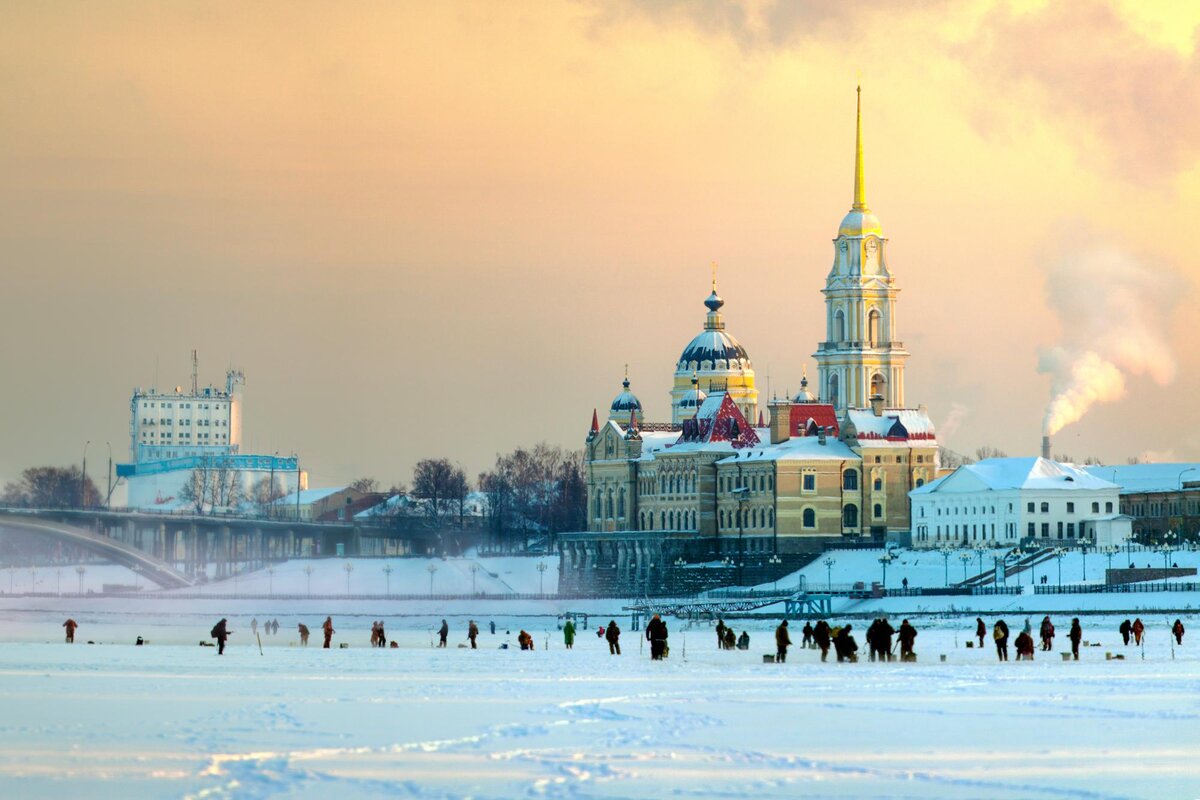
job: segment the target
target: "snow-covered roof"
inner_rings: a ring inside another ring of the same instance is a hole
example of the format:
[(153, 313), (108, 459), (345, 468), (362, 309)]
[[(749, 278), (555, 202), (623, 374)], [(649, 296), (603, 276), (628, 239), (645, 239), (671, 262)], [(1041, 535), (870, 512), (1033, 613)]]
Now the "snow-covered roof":
[[(1061, 463), (1037, 457), (987, 459), (974, 464), (963, 465), (950, 475), (913, 490), (910, 495), (926, 495), (942, 491), (953, 491), (956, 486), (965, 487), (971, 483), (989, 490), (998, 491), (1019, 489), (1028, 490), (1093, 490), (1116, 489), (1116, 485), (1097, 477), (1074, 465)], [(965, 476), (973, 477), (975, 481), (965, 481)]]
[(1200, 482), (1200, 463), (1154, 463), (1111, 466), (1088, 466), (1083, 468), (1091, 474), (1117, 484), (1124, 493), (1178, 491), (1187, 483)]
[[(329, 487), (301, 490), (299, 493), (299, 505), (308, 505), (314, 503), (339, 492), (344, 491), (347, 487), (341, 486), (339, 487)], [(285, 496), (276, 500), (273, 504), (285, 506), (290, 504), (294, 506), (297, 502), (297, 493), (293, 492)]]
[(865, 446), (888, 445), (897, 441), (922, 440), (936, 441), (934, 426), (925, 409), (883, 409), (881, 416), (876, 416), (871, 409), (848, 409), (846, 415), (854, 427), (860, 445)]
[[(793, 437), (785, 442), (744, 449), (733, 457), (724, 459), (720, 463), (778, 461), (809, 461), (826, 459), (852, 461), (858, 462), (860, 458), (847, 444), (827, 436), (825, 444), (821, 444), (817, 436)], [(764, 429), (764, 440), (769, 440), (769, 432)]]

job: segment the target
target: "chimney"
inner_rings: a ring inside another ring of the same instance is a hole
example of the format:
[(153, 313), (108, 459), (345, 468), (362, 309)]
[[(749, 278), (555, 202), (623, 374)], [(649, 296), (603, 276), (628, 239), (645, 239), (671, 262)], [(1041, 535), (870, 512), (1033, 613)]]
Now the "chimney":
[(884, 396), (877, 394), (870, 397), (870, 405), (874, 416), (881, 417), (884, 409)]
[(826, 445), (826, 428), (822, 426), (818, 428), (818, 441), (819, 445), (824, 446)]
[(770, 443), (777, 444), (788, 441), (791, 434), (791, 404), (789, 399), (772, 399), (769, 404), (770, 418)]
[(1050, 438), (1047, 434), (1042, 437), (1042, 451), (1041, 455), (1043, 459), (1051, 460), (1051, 445)]

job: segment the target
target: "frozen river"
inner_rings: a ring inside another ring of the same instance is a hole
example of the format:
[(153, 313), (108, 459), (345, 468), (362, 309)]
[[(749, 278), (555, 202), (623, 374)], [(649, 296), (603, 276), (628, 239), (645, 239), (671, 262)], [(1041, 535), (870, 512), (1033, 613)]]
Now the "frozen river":
[[(334, 620), (353, 648), (327, 651), (293, 646), (292, 622), (260, 652), (248, 645), (244, 620), (231, 620), (237, 632), (226, 657), (196, 645), (213, 621), (181, 617), (140, 648), (128, 644), (140, 629), (118, 618), (84, 625), (78, 639), (112, 643), (63, 645), (50, 617), (8, 613), (0, 636), (0, 797), (191, 797), (664, 797), (966, 797), (1195, 798), (1200, 792), (1200, 637), (1172, 653), (1161, 617), (1151, 625), (1146, 653), (1122, 647), (1112, 619), (1085, 618), (1085, 637), (1101, 645), (1085, 649), (1081, 663), (1064, 663), (1056, 651), (1029, 663), (996, 664), (994, 652), (963, 647), (972, 619), (922, 627), (916, 664), (820, 664), (816, 652), (794, 649), (788, 665), (762, 664), (772, 634), (765, 622), (747, 626), (753, 638), (750, 652), (717, 652), (710, 629), (673, 630), (671, 659), (652, 664), (634, 632), (624, 634), (625, 656), (613, 658), (593, 633), (582, 632), (573, 651), (565, 651), (552, 621), (506, 620), (536, 630), (537, 652), (497, 649), (518, 632), (484, 634), (478, 652), (458, 648), (458, 629), (448, 650), (431, 650), (426, 622), (388, 631), (402, 647), (377, 651), (364, 646), (370, 620)], [(1105, 661), (1105, 652), (1123, 652), (1127, 661)]]

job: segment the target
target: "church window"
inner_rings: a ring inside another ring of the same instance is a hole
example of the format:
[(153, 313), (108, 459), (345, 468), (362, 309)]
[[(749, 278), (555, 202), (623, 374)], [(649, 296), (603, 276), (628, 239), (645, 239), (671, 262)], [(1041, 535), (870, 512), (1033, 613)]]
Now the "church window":
[(858, 477), (857, 472), (851, 469), (852, 470), (845, 470), (843, 474), (843, 490), (853, 491), (858, 489)]
[(613, 511), (613, 494), (610, 488), (606, 495), (606, 517), (611, 519), (614, 516)]
[(858, 528), (858, 509), (856, 505), (851, 504), (845, 506), (843, 510), (843, 528)]
[(882, 480), (880, 477), (876, 477), (873, 482), (873, 491), (882, 491)]
[(806, 508), (803, 512), (803, 528), (815, 528), (815, 511), (811, 508)]
[(617, 516), (624, 519), (626, 510), (625, 508), (626, 502), (624, 487), (619, 490)]
[(808, 492), (815, 491), (815, 474), (811, 473), (807, 473), (803, 475), (803, 490)]
[[(868, 320), (868, 330), (869, 342), (873, 347), (881, 342), (881, 316), (878, 310), (873, 310), (869, 313)], [(872, 390), (873, 394), (878, 393), (875, 388), (874, 381), (873, 382)], [(875, 377), (881, 380), (880, 375)]]
[(845, 316), (843, 311), (839, 309), (835, 314), (834, 323), (834, 329), (835, 341), (842, 342), (846, 340), (845, 320)]
[(837, 374), (829, 376), (829, 402), (836, 408), (839, 404), (839, 382)]
[(920, 487), (924, 485), (926, 481), (922, 478), (918, 478), (916, 481), (916, 487)]
[(881, 504), (876, 503), (878, 504), (874, 504), (873, 510), (873, 514), (876, 519), (882, 518), (883, 514)]
[(884, 384), (885, 382), (882, 375), (875, 373), (871, 379), (871, 384), (870, 393), (872, 397), (884, 395)]

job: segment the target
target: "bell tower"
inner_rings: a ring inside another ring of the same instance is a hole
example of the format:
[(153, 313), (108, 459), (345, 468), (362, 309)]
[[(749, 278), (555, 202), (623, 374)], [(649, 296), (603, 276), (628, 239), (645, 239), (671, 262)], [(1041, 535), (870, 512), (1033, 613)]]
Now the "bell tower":
[(818, 394), (823, 402), (832, 404), (839, 416), (848, 408), (866, 408), (874, 396), (882, 396), (885, 408), (904, 407), (904, 364), (909, 354), (896, 338), (896, 302), (899, 291), (887, 263), (887, 246), (878, 217), (869, 208), (866, 201), (862, 132), (861, 91), (858, 87), (854, 190), (852, 207), (841, 223), (834, 245), (834, 261), (822, 292), (826, 298), (827, 333), (814, 356), (818, 366), (819, 380)]

